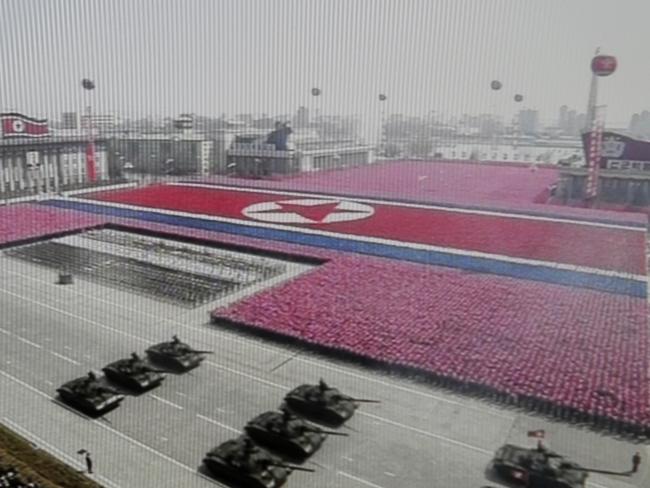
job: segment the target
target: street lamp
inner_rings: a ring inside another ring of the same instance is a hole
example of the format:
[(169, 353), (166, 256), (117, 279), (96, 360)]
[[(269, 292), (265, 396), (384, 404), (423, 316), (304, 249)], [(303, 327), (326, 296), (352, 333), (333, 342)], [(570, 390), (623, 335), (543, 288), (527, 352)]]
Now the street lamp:
[[(92, 110), (89, 96), (89, 101), (87, 107), (88, 144), (86, 150), (86, 168), (89, 181), (93, 183), (96, 181), (96, 162), (92, 121)], [(87, 78), (84, 78), (81, 83), (84, 90), (89, 93), (95, 89), (95, 83), (91, 80)]]
[(385, 137), (384, 130), (385, 132), (384, 123), (384, 118), (385, 116), (383, 104), (387, 99), (386, 95), (382, 93), (378, 94), (378, 99), (381, 105), (380, 110), (380, 133), (379, 148), (385, 153), (385, 140), (384, 142)]

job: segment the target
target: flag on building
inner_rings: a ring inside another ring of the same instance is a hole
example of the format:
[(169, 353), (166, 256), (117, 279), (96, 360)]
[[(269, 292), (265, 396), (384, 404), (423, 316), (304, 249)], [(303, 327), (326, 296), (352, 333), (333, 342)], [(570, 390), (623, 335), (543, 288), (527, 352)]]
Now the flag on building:
[(46, 119), (37, 119), (29, 117), (19, 113), (1, 113), (0, 118), (3, 138), (34, 138), (47, 137), (50, 135), (47, 121)]

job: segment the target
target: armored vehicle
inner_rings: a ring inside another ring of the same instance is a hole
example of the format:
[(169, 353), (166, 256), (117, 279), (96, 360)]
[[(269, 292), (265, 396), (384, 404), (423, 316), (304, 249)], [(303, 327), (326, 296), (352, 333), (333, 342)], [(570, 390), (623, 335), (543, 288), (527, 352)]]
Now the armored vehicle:
[(175, 334), (172, 340), (154, 345), (145, 350), (151, 360), (160, 364), (164, 364), (168, 367), (184, 371), (197, 367), (205, 358), (204, 354), (212, 354), (212, 351), (201, 351), (192, 349), (189, 345), (180, 341)]
[(63, 401), (80, 410), (93, 415), (98, 415), (118, 406), (125, 396), (113, 389), (103, 384), (97, 377), (94, 372), (89, 372), (87, 376), (75, 379), (65, 383), (61, 387), (56, 390)]
[(285, 401), (287, 405), (298, 413), (309, 416), (315, 420), (319, 420), (329, 424), (337, 425), (341, 424), (350, 418), (361, 402), (372, 403), (380, 403), (376, 400), (358, 399), (342, 394), (338, 389), (330, 387), (321, 379), (318, 385), (314, 385), (304, 384), (294, 389), (285, 396)]
[(275, 488), (283, 486), (292, 470), (297, 470), (313, 472), (313, 470), (285, 464), (277, 457), (258, 446), (248, 436), (240, 436), (239, 438), (227, 441), (208, 452), (203, 461), (209, 472), (217, 478), (225, 481), (237, 487), (246, 488)]
[(584, 488), (588, 474), (586, 469), (575, 463), (569, 461), (560, 455), (541, 446), (537, 448), (529, 449), (510, 444), (506, 444), (497, 450), (492, 462), (494, 469), (498, 475), (507, 480), (531, 488)]
[(291, 413), (287, 409), (281, 412), (269, 411), (261, 414), (249, 421), (245, 428), (246, 433), (254, 440), (263, 445), (283, 453), (289, 457), (300, 458), (308, 457), (318, 450), (327, 435), (347, 436), (349, 434), (324, 430), (316, 426), (309, 424), (301, 418)]
[(130, 358), (121, 359), (107, 365), (102, 369), (106, 377), (111, 380), (130, 389), (138, 391), (143, 391), (160, 385), (165, 378), (164, 371), (151, 368), (134, 352)]

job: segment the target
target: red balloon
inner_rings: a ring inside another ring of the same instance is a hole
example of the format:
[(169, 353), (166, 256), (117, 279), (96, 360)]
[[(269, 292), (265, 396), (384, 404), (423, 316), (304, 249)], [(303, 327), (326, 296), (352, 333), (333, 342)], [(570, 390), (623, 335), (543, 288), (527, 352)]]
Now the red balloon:
[(606, 55), (598, 55), (593, 58), (591, 64), (591, 69), (594, 74), (598, 76), (608, 76), (612, 74), (616, 70), (617, 66), (617, 60), (614, 56)]

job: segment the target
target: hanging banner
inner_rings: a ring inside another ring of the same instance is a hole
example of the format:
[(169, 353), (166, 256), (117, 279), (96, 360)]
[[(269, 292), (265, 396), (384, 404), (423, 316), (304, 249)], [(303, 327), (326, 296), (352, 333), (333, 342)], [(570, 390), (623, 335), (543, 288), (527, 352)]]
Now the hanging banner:
[(598, 191), (598, 175), (602, 151), (602, 142), (604, 119), (604, 110), (602, 108), (597, 108), (594, 118), (591, 132), (588, 133), (586, 150), (588, 174), (585, 189), (584, 198), (588, 200), (596, 198)]
[(96, 158), (95, 147), (93, 142), (88, 142), (86, 149), (86, 166), (88, 181), (94, 183), (97, 177), (96, 162)]

